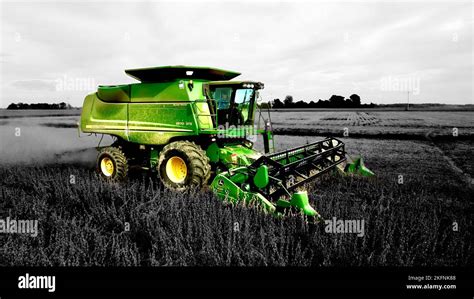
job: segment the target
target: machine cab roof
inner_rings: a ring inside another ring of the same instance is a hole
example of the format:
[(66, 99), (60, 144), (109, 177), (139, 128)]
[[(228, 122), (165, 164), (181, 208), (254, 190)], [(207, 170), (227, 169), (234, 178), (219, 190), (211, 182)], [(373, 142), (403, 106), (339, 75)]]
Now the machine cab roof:
[(209, 81), (226, 80), (224, 81), (230, 80), (240, 75), (240, 73), (231, 71), (207, 67), (185, 66), (163, 66), (161, 67), (156, 67), (132, 69), (125, 70), (125, 73), (143, 83), (164, 82), (174, 81), (180, 79), (199, 79)]

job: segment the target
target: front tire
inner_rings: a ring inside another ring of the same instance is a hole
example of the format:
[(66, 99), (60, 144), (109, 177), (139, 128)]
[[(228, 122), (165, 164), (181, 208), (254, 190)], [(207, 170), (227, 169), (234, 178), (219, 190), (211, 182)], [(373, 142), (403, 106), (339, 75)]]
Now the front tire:
[(160, 179), (167, 188), (178, 191), (184, 191), (189, 189), (192, 187), (201, 187), (207, 184), (211, 173), (211, 168), (209, 159), (203, 149), (198, 145), (189, 141), (177, 141), (169, 144), (164, 147), (159, 156), (158, 169)]
[(125, 155), (120, 149), (116, 147), (111, 146), (102, 148), (99, 152), (96, 163), (96, 170), (100, 177), (106, 180), (116, 182), (123, 181), (127, 178), (128, 170), (128, 163), (127, 159)]

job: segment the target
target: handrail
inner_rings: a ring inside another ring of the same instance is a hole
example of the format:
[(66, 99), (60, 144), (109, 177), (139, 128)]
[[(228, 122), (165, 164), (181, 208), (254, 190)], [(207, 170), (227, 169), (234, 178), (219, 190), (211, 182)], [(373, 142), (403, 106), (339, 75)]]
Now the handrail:
[[(198, 123), (199, 130), (201, 131), (214, 130), (218, 127), (216, 126), (217, 122), (217, 114), (215, 113), (211, 113), (211, 109), (211, 105), (209, 105), (209, 102), (216, 101), (215, 99), (198, 99), (191, 102), (192, 104), (193, 114), (199, 117), (200, 116), (207, 116), (211, 118), (213, 128), (208, 128), (202, 129)], [(208, 109), (210, 113), (198, 113), (199, 108), (195, 107), (197, 103), (204, 103), (208, 104)]]

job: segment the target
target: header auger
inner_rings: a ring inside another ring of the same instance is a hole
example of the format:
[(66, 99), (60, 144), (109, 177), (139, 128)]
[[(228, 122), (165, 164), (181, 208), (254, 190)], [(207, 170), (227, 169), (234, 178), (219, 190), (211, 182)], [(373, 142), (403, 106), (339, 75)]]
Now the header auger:
[[(218, 198), (235, 202), (256, 202), (270, 212), (279, 214), (288, 209), (298, 210), (309, 216), (320, 218), (319, 214), (309, 203), (307, 193), (303, 190), (304, 184), (331, 170), (338, 169), (345, 173), (369, 176), (373, 175), (360, 158), (348, 163), (343, 142), (335, 138), (329, 138), (285, 151), (274, 152), (273, 137), (270, 119), (265, 119), (260, 111), (259, 118), (256, 122), (258, 92), (265, 86), (259, 81), (230, 81), (241, 74), (235, 72), (205, 67), (173, 66), (125, 70), (127, 74), (142, 82), (115, 86), (99, 86), (98, 91), (85, 97), (81, 118), (81, 131), (89, 133), (110, 134), (117, 140), (110, 146), (100, 148), (96, 166), (98, 174), (107, 180), (120, 181), (127, 177), (129, 166), (136, 166), (156, 172), (166, 188), (182, 191), (195, 187), (210, 186)], [(256, 151), (249, 137), (257, 134), (263, 135), (265, 154)], [(263, 117), (264, 125), (260, 129), (260, 121)]]

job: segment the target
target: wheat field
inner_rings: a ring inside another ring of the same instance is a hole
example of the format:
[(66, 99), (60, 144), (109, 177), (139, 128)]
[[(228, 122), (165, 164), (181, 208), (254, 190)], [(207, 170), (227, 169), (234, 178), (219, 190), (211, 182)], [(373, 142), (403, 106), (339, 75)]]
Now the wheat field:
[[(378, 175), (372, 178), (345, 177), (332, 172), (306, 186), (312, 204), (325, 219), (364, 219), (366, 223), (365, 236), (361, 238), (353, 234), (326, 234), (322, 223), (315, 224), (300, 216), (276, 218), (264, 213), (258, 207), (220, 202), (209, 190), (195, 190), (187, 194), (175, 193), (164, 189), (153, 173), (135, 171), (125, 184), (111, 184), (100, 181), (94, 171), (95, 149), (102, 136), (79, 136), (76, 127), (78, 115), (13, 115), (3, 111), (0, 120), (1, 147), (0, 152), (0, 218), (37, 219), (39, 223), (38, 237), (16, 234), (0, 234), (0, 266), (44, 265), (77, 266), (172, 266), (252, 266), (267, 265), (292, 266), (473, 266), (473, 216), (472, 185), (469, 180), (473, 175), (473, 112), (298, 112), (276, 112), (272, 114), (276, 147), (283, 149), (318, 140), (329, 135), (337, 136), (344, 140), (349, 156), (363, 155), (367, 165)], [(103, 137), (101, 145), (110, 144), (111, 138)], [(453, 128), (458, 128), (458, 136), (452, 136)], [(343, 135), (343, 128), (348, 128), (348, 136)], [(20, 136), (15, 135), (20, 127)]]

